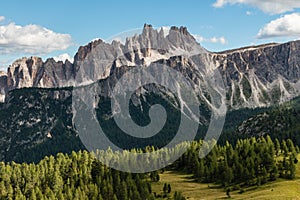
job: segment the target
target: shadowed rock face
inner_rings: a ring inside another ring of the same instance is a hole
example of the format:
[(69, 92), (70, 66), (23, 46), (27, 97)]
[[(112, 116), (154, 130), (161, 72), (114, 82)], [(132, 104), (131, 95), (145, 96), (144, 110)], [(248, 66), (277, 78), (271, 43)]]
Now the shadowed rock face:
[[(114, 41), (110, 44), (106, 43), (101, 40), (94, 41), (85, 46), (80, 47), (74, 58), (74, 63), (66, 62), (56, 62), (51, 58), (44, 62), (39, 58), (35, 57), (27, 58), (23, 58), (16, 61), (9, 67), (6, 74), (0, 74), (0, 100), (3, 100), (8, 91), (18, 88), (30, 87), (51, 88), (64, 87), (79, 84), (85, 84), (105, 79), (112, 76), (111, 80), (117, 80), (116, 73), (119, 72), (119, 77), (132, 67), (139, 66), (148, 66), (154, 63), (166, 63), (171, 67), (176, 68), (187, 77), (196, 85), (200, 86), (203, 80), (199, 77), (204, 75), (213, 69), (218, 69), (222, 76), (227, 92), (226, 98), (229, 106), (233, 108), (267, 106), (271, 104), (285, 101), (298, 95), (298, 82), (300, 75), (300, 41), (289, 42), (284, 44), (269, 44), (265, 45), (248, 47), (216, 53), (207, 51), (198, 44), (185, 27), (172, 27), (167, 35), (161, 30), (154, 30), (151, 25), (145, 25), (141, 34), (126, 39), (125, 44)], [(109, 88), (102, 88), (108, 95)]]

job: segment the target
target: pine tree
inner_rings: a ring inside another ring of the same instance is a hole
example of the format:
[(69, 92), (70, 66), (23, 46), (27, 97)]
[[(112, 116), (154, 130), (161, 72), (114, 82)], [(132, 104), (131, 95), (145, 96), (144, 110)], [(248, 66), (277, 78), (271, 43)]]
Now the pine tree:
[(289, 174), (288, 178), (293, 179), (295, 178), (296, 171), (296, 167), (294, 162), (295, 158), (294, 154), (291, 154), (289, 157), (289, 164), (288, 168)]
[(34, 188), (31, 192), (30, 197), (31, 200), (37, 200), (36, 194)]
[(171, 185), (169, 183), (168, 186), (167, 193), (171, 193)]
[(185, 200), (185, 199), (182, 194), (183, 193), (175, 191), (174, 195), (173, 199), (174, 197), (174, 200)]
[(268, 175), (267, 171), (265, 167), (263, 167), (262, 172), (262, 177), (261, 175), (262, 179), (262, 182), (263, 184), (267, 182), (268, 176)]
[[(4, 181), (1, 181), (0, 184), (0, 198), (7, 196), (7, 193), (6, 188), (4, 184)], [(1, 175), (0, 178), (2, 177)]]
[(294, 146), (293, 141), (290, 139), (288, 139), (286, 143), (289, 153), (290, 152), (294, 154), (296, 154), (296, 150)]
[(275, 141), (275, 147), (276, 155), (279, 156), (280, 155), (281, 147), (279, 140), (276, 138)]
[(128, 199), (127, 186), (125, 181), (122, 181), (119, 193), (120, 197), (119, 195), (119, 199), (122, 199), (127, 200)]
[(163, 190), (164, 193), (167, 193), (168, 189), (168, 187), (167, 183), (164, 183)]
[(284, 155), (284, 157), (287, 157), (289, 152), (288, 149), (287, 145), (285, 140), (283, 140), (281, 145), (281, 149)]
[(278, 172), (278, 167), (275, 165), (274, 164), (272, 171), (270, 173), (270, 180), (273, 181), (277, 179), (279, 171)]

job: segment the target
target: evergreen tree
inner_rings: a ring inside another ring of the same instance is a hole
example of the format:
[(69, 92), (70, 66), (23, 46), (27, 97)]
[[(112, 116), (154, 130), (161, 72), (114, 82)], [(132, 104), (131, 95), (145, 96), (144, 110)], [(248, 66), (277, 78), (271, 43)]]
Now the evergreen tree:
[(171, 186), (172, 185), (168, 184), (167, 191), (167, 193), (171, 193)]
[(179, 192), (175, 191), (174, 196), (174, 200), (186, 200), (185, 197), (184, 198), (181, 192)]

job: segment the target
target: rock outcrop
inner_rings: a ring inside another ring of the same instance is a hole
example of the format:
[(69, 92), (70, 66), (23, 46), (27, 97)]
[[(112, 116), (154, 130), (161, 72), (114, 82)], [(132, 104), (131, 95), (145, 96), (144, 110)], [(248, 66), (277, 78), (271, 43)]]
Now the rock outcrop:
[(30, 88), (34, 87), (43, 88), (49, 88), (64, 87), (68, 86), (70, 80), (74, 79), (75, 70), (73, 64), (67, 60), (64, 63), (60, 61), (56, 62), (52, 57), (45, 62), (43, 62), (41, 58), (37, 57), (32, 57), (28, 58), (24, 57), (15, 61), (12, 65), (8, 67), (7, 73), (2, 73), (0, 76), (0, 91), (4, 101), (4, 97), (7, 92), (15, 89), (24, 88)]
[(236, 108), (243, 107), (250, 107), (267, 106), (273, 103), (283, 102), (291, 98), (299, 95), (300, 61), (300, 41), (293, 41), (283, 44), (270, 44), (259, 46), (248, 47), (224, 52), (220, 53), (212, 54), (214, 60), (220, 63), (219, 69), (223, 75), (223, 79), (228, 89), (227, 89), (229, 105)]

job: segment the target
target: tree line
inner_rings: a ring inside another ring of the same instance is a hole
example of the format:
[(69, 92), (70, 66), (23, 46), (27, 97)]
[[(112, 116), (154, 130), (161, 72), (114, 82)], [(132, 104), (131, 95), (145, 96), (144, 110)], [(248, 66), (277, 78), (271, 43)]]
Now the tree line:
[(193, 173), (195, 178), (200, 182), (213, 183), (219, 183), (226, 187), (232, 185), (248, 186), (255, 185), (260, 185), (279, 178), (291, 179), (295, 178), (298, 149), (298, 147), (295, 147), (291, 139), (279, 141), (277, 138), (273, 143), (271, 138), (268, 136), (257, 138), (253, 137), (248, 139), (238, 140), (234, 146), (227, 142), (224, 146), (216, 145), (206, 157), (202, 159), (199, 158), (199, 150), (203, 145), (207, 147), (214, 144), (214, 141), (207, 142), (199, 141), (192, 142), (191, 146), (188, 150), (174, 165), (177, 170), (183, 170)]
[(156, 177), (155, 172), (146, 174), (132, 174), (118, 171), (104, 166), (97, 160), (93, 154), (86, 151), (80, 151), (69, 155), (60, 153), (55, 157), (46, 157), (37, 164), (18, 164), (14, 162), (8, 163), (0, 162), (0, 199), (36, 199), (40, 200), (47, 199), (57, 199), (61, 200), (66, 199), (74, 200), (76, 199), (81, 200), (85, 199), (94, 200), (102, 200), (134, 199), (139, 200), (155, 198), (151, 188), (150, 177)]
[[(37, 199), (41, 200), (46, 199), (66, 199), (123, 200), (132, 199), (136, 200), (153, 199), (160, 198), (152, 190), (151, 184), (160, 180), (159, 175), (159, 171), (138, 174), (121, 172), (105, 166), (97, 158), (97, 156), (107, 156), (107, 162), (114, 162), (118, 160), (124, 160), (123, 165), (139, 165), (138, 160), (133, 157), (128, 157), (128, 150), (121, 153), (116, 153), (109, 149), (105, 152), (101, 151), (96, 153), (84, 151), (73, 152), (69, 155), (60, 153), (55, 156), (47, 156), (37, 164), (32, 163), (30, 164), (26, 163), (18, 164), (14, 162), (6, 163), (0, 161), (0, 199)], [(299, 148), (294, 146), (292, 140), (273, 140), (268, 136), (258, 138), (240, 139), (234, 146), (228, 142), (224, 145), (217, 145), (215, 141), (204, 142), (202, 140), (189, 143), (185, 142), (178, 145), (173, 148), (163, 148), (161, 154), (151, 154), (147, 159), (154, 167), (158, 163), (166, 160), (176, 152), (180, 152), (180, 149), (189, 146), (186, 152), (167, 169), (182, 171), (193, 173), (196, 180), (200, 182), (211, 183), (217, 183), (227, 188), (238, 185), (242, 187), (254, 185), (260, 185), (280, 178), (291, 179), (295, 178), (297, 159)], [(210, 149), (210, 145), (215, 145), (211, 152), (203, 158), (199, 158), (199, 151), (203, 146), (202, 150)], [(148, 147), (145, 149), (132, 149), (132, 153), (156, 152), (154, 147)], [(169, 194), (172, 190), (172, 184), (165, 184), (162, 188), (165, 194)], [(182, 195), (175, 191), (172, 198), (177, 199), (185, 199)], [(164, 158), (158, 157), (162, 155)]]

